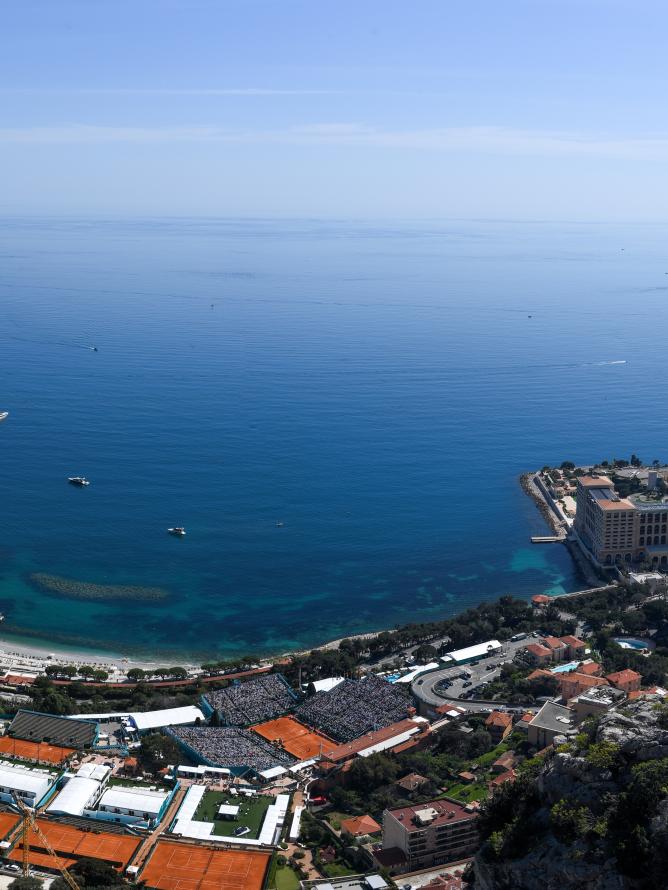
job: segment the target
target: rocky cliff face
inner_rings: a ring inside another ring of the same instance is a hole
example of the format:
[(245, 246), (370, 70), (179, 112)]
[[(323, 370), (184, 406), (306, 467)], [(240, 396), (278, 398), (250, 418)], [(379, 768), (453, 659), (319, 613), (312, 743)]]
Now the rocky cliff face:
[(492, 803), (481, 821), (489, 839), (475, 858), (473, 874), (475, 890), (643, 890), (668, 886), (667, 864), (656, 862), (657, 851), (668, 850), (668, 797), (663, 779), (668, 777), (668, 723), (661, 702), (648, 700), (629, 704), (602, 717), (590, 742), (548, 757), (537, 776), (507, 793), (509, 799)]

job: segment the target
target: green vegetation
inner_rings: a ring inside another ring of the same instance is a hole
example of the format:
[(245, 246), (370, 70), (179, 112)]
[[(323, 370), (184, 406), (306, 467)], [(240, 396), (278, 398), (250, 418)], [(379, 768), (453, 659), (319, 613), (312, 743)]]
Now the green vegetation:
[[(325, 676), (339, 675), (354, 676), (360, 665), (399, 653), (408, 646), (428, 646), (422, 653), (430, 659), (433, 652), (440, 654), (448, 649), (459, 648), (493, 637), (503, 641), (520, 632), (530, 632), (539, 628), (556, 635), (572, 633), (576, 627), (573, 621), (561, 619), (556, 609), (539, 614), (525, 601), (507, 595), (494, 602), (485, 602), (454, 617), (439, 621), (409, 624), (392, 631), (384, 631), (369, 639), (344, 639), (337, 649), (316, 650), (292, 656), (290, 663), (281, 668), (291, 682), (296, 683), (301, 675), (302, 682), (307, 683)], [(438, 649), (428, 644), (446, 637), (450, 642)]]
[(43, 886), (43, 881), (35, 877), (21, 875), (9, 883), (8, 890), (42, 890)]
[(32, 709), (49, 714), (67, 715), (75, 713), (95, 713), (109, 711), (127, 712), (142, 711), (183, 706), (198, 703), (202, 693), (227, 685), (225, 680), (204, 686), (196, 680), (175, 690), (168, 688), (153, 687), (146, 683), (140, 683), (135, 686), (114, 686), (108, 685), (92, 686), (76, 681), (66, 686), (53, 684), (51, 677), (39, 676), (26, 693), (32, 698)]
[(288, 865), (282, 865), (277, 867), (274, 878), (273, 885), (277, 890), (298, 890), (299, 886), (299, 879), (294, 870)]
[[(70, 873), (82, 890), (94, 890), (94, 888), (124, 888), (129, 886), (128, 882), (110, 863), (95, 859), (80, 859), (71, 866)], [(52, 890), (70, 890), (69, 886), (63, 877), (58, 876), (51, 885)]]
[[(214, 826), (213, 833), (220, 836), (232, 836), (237, 828), (242, 826), (250, 828), (250, 832), (247, 837), (257, 839), (268, 807), (272, 802), (272, 798), (266, 795), (257, 795), (253, 797), (233, 796), (223, 792), (207, 791), (201, 801), (194, 815), (194, 821), (212, 822)], [(217, 816), (218, 810), (222, 804), (229, 804), (240, 807), (238, 816), (234, 819), (222, 819)]]
[(148, 772), (154, 773), (170, 764), (178, 763), (181, 759), (180, 750), (175, 740), (171, 736), (156, 732), (142, 736), (139, 752), (139, 761), (142, 767)]

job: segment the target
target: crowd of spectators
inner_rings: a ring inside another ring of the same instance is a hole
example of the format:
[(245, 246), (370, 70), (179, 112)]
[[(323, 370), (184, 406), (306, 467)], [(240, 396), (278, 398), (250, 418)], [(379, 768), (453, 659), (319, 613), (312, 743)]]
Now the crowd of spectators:
[(294, 713), (300, 721), (341, 742), (351, 741), (368, 732), (376, 730), (406, 718), (410, 702), (406, 691), (372, 675), (360, 680), (346, 679), (330, 691), (318, 692), (300, 705)]
[(251, 769), (257, 772), (277, 766), (289, 766), (296, 762), (295, 758), (281, 750), (251, 731), (236, 727), (173, 727), (167, 731), (180, 743), (185, 745), (194, 759), (203, 761), (208, 765), (235, 770), (244, 769)]
[(259, 677), (218, 690), (206, 694), (205, 699), (218, 714), (221, 724), (231, 726), (246, 726), (272, 719), (282, 715), (293, 708), (296, 702), (296, 697), (281, 674), (271, 674)]

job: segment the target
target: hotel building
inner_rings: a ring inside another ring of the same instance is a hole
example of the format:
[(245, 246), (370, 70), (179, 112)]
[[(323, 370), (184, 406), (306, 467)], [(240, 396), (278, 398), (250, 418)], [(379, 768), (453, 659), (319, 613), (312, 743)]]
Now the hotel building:
[(631, 564), (646, 562), (656, 567), (668, 567), (668, 502), (647, 499), (642, 496), (634, 495), (629, 498), (620, 498), (614, 488), (612, 481), (606, 476), (587, 475), (578, 478), (577, 485), (574, 531), (581, 545), (592, 560), (603, 567), (622, 563)]

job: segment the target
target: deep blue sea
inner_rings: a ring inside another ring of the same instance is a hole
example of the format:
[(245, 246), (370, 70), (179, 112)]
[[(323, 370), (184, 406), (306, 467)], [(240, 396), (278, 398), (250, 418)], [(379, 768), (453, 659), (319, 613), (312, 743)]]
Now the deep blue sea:
[[(538, 512), (517, 484), (520, 472), (567, 458), (583, 462), (637, 452), (643, 458), (668, 460), (665, 381), (668, 268), (665, 227), (488, 222), (382, 223), (176, 219), (122, 221), (23, 219), (0, 220), (0, 409), (11, 413), (0, 429), (0, 609), (6, 616), (2, 636), (170, 658), (285, 651), (353, 633), (448, 615), (490, 597), (576, 589), (581, 583), (563, 546), (532, 546), (528, 538), (546, 528)], [(86, 582), (163, 588), (169, 596), (163, 601), (90, 601), (39, 591), (29, 579), (37, 571)], [(65, 479), (74, 473), (88, 476), (90, 488), (76, 491)], [(173, 524), (187, 527), (186, 539), (174, 539), (165, 532)]]

